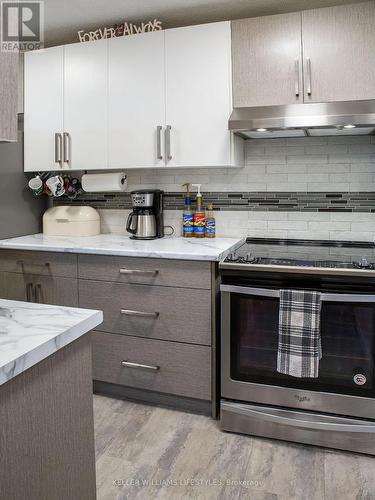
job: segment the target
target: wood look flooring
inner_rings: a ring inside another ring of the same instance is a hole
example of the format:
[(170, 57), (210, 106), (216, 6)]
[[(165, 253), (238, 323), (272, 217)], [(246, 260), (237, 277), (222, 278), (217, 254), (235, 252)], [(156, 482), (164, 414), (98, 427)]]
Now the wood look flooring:
[(98, 500), (164, 499), (173, 500), (195, 499), (204, 500), (234, 500), (238, 499), (261, 500), (375, 500), (375, 457), (329, 450), (284, 442), (220, 432), (217, 422), (208, 417), (103, 397), (95, 395), (94, 404), (96, 439)]

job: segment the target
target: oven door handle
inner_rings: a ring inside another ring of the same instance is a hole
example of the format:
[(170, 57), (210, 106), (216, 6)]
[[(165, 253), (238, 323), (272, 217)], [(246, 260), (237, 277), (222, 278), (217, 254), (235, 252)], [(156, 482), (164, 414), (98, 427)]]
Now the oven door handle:
[[(220, 290), (223, 292), (234, 293), (259, 296), (268, 297), (280, 298), (280, 290), (238, 286), (228, 285), (224, 285), (220, 285)], [(368, 303), (375, 302), (375, 295), (356, 294), (334, 293), (321, 293), (321, 300), (325, 302), (353, 302)]]
[(355, 423), (355, 424), (327, 422), (307, 420), (286, 417), (282, 416), (278, 410), (268, 408), (267, 410), (260, 410), (254, 407), (233, 403), (229, 403), (221, 402), (221, 410), (227, 410), (233, 413), (246, 416), (253, 417), (260, 420), (294, 427), (298, 427), (310, 430), (332, 431), (362, 433), (375, 433), (375, 425), (369, 425)]

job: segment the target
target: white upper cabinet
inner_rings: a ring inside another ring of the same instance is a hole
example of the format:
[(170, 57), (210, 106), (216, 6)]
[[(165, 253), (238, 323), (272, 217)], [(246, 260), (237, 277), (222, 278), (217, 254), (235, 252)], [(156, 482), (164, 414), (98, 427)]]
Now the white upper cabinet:
[(166, 113), (165, 152), (167, 166), (185, 166), (189, 167), (206, 166), (228, 166), (232, 164), (232, 145), (231, 135), (228, 130), (228, 120), (231, 110), (231, 34), (229, 22), (224, 22), (167, 30), (165, 34)]
[(363, 3), (306, 11), (302, 13), (303, 48), (305, 71), (305, 102), (322, 102), (375, 99), (375, 1)]
[(107, 168), (107, 131), (108, 109), (107, 96), (108, 92), (107, 75), (107, 41), (93, 43), (69, 45), (64, 47), (57, 47), (25, 54), (25, 97), (24, 126), (24, 171), (32, 171), (85, 170)]
[(302, 72), (301, 31), (301, 13), (287, 14), (237, 20), (232, 22), (232, 50), (234, 107), (242, 107), (261, 106), (291, 104), (303, 102)]
[(111, 40), (109, 44), (109, 117), (108, 125), (109, 155), (109, 168), (148, 167), (164, 165), (164, 146), (163, 135), (165, 120), (165, 82), (164, 59), (164, 31), (158, 31), (132, 36), (128, 36)]
[[(58, 160), (59, 151), (55, 151), (55, 134), (63, 134), (63, 69), (64, 65), (63, 58), (64, 47), (57, 47), (42, 51), (29, 52), (25, 54), (24, 117), (24, 171), (31, 171), (56, 170), (62, 167)], [(62, 135), (56, 136), (57, 150), (62, 146)]]
[(228, 120), (232, 107), (231, 82), (231, 39), (230, 21), (205, 25), (148, 33), (102, 41), (69, 45), (26, 55), (25, 160), (25, 170), (79, 170), (137, 168), (196, 167), (228, 167), (243, 162), (243, 141), (234, 137), (228, 130)]
[(64, 135), (65, 161), (64, 168), (69, 168), (75, 170), (85, 170), (107, 168), (107, 160), (108, 104), (107, 100), (108, 90), (107, 67), (108, 53), (108, 40), (68, 45), (64, 47)]

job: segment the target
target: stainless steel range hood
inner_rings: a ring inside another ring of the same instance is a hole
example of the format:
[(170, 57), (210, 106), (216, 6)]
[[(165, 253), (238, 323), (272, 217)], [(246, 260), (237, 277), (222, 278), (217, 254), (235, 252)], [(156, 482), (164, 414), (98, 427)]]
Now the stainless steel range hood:
[(245, 138), (268, 138), (341, 135), (366, 135), (375, 134), (375, 99), (366, 101), (355, 101), (324, 103), (296, 104), (281, 106), (251, 107), (234, 108), (229, 120), (229, 129)]

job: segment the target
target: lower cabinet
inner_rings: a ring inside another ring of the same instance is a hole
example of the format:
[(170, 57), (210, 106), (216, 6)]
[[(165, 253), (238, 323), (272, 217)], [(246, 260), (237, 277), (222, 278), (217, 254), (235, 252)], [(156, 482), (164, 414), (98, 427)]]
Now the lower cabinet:
[(93, 373), (94, 379), (111, 383), (186, 397), (207, 400), (211, 400), (211, 347), (140, 338), (130, 336), (104, 333), (100, 332), (93, 332)]
[(194, 410), (215, 413), (215, 391), (212, 392), (212, 352), (215, 348), (213, 331), (215, 327), (214, 292), (211, 288), (212, 275), (215, 271), (211, 263), (168, 259), (73, 255), (61, 253), (28, 251), (8, 251), (0, 251), (0, 297), (6, 299), (103, 310), (104, 319), (99, 331), (93, 331), (93, 376), (99, 392), (139, 399), (158, 404), (169, 404)]
[(1, 273), (2, 278), (0, 281), (1, 291), (1, 297), (6, 299), (65, 306), (70, 307), (78, 307), (78, 289), (77, 280), (73, 278), (69, 278), (11, 273)]

